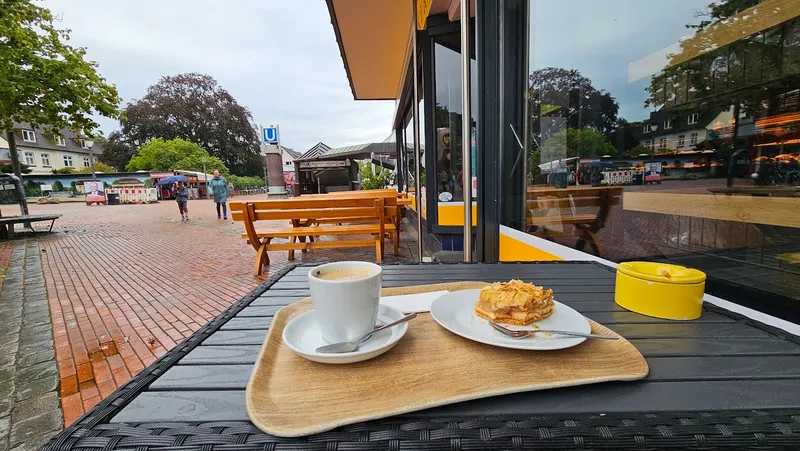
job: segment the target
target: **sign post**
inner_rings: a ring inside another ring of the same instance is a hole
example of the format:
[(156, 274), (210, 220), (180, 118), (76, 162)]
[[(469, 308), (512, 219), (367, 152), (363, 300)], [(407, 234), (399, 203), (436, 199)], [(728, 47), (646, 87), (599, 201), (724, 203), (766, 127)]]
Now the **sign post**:
[(281, 195), (286, 193), (286, 188), (283, 173), (282, 151), (280, 143), (280, 135), (279, 126), (270, 126), (262, 129), (262, 137), (264, 142), (268, 145), (266, 151), (266, 169), (267, 183), (269, 194)]

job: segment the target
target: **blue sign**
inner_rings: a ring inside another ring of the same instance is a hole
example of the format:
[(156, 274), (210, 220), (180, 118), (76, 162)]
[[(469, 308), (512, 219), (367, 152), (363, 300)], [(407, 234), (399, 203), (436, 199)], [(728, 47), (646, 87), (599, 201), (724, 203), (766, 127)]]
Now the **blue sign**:
[(263, 138), (265, 143), (278, 143), (278, 135), (277, 128), (272, 127), (270, 128), (264, 128), (263, 131)]

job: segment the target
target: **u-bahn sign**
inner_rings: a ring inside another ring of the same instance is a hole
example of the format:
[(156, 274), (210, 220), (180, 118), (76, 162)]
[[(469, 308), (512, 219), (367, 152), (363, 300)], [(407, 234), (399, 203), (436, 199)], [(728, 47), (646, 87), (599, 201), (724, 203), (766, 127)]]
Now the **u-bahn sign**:
[(263, 138), (265, 143), (275, 144), (278, 143), (278, 132), (276, 127), (271, 127), (267, 128), (263, 128)]

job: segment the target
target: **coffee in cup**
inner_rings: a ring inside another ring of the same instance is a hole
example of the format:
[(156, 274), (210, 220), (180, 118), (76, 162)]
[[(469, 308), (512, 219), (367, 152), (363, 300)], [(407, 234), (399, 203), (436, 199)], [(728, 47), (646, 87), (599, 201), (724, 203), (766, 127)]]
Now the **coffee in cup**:
[(365, 262), (337, 262), (317, 266), (309, 271), (308, 276), (316, 319), (318, 323), (324, 340), (333, 343), (355, 340), (373, 329), (377, 318), (381, 290), (382, 268), (376, 264)]

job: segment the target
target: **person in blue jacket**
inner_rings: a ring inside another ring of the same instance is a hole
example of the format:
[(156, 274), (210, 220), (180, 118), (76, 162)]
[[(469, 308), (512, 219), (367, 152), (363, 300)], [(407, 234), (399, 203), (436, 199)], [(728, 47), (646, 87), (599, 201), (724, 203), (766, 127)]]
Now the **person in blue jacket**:
[(227, 220), (227, 205), (226, 205), (228, 194), (228, 183), (226, 179), (220, 175), (219, 170), (214, 169), (214, 177), (209, 181), (208, 186), (212, 191), (213, 196), (216, 207), (217, 215), (218, 219), (223, 219)]

